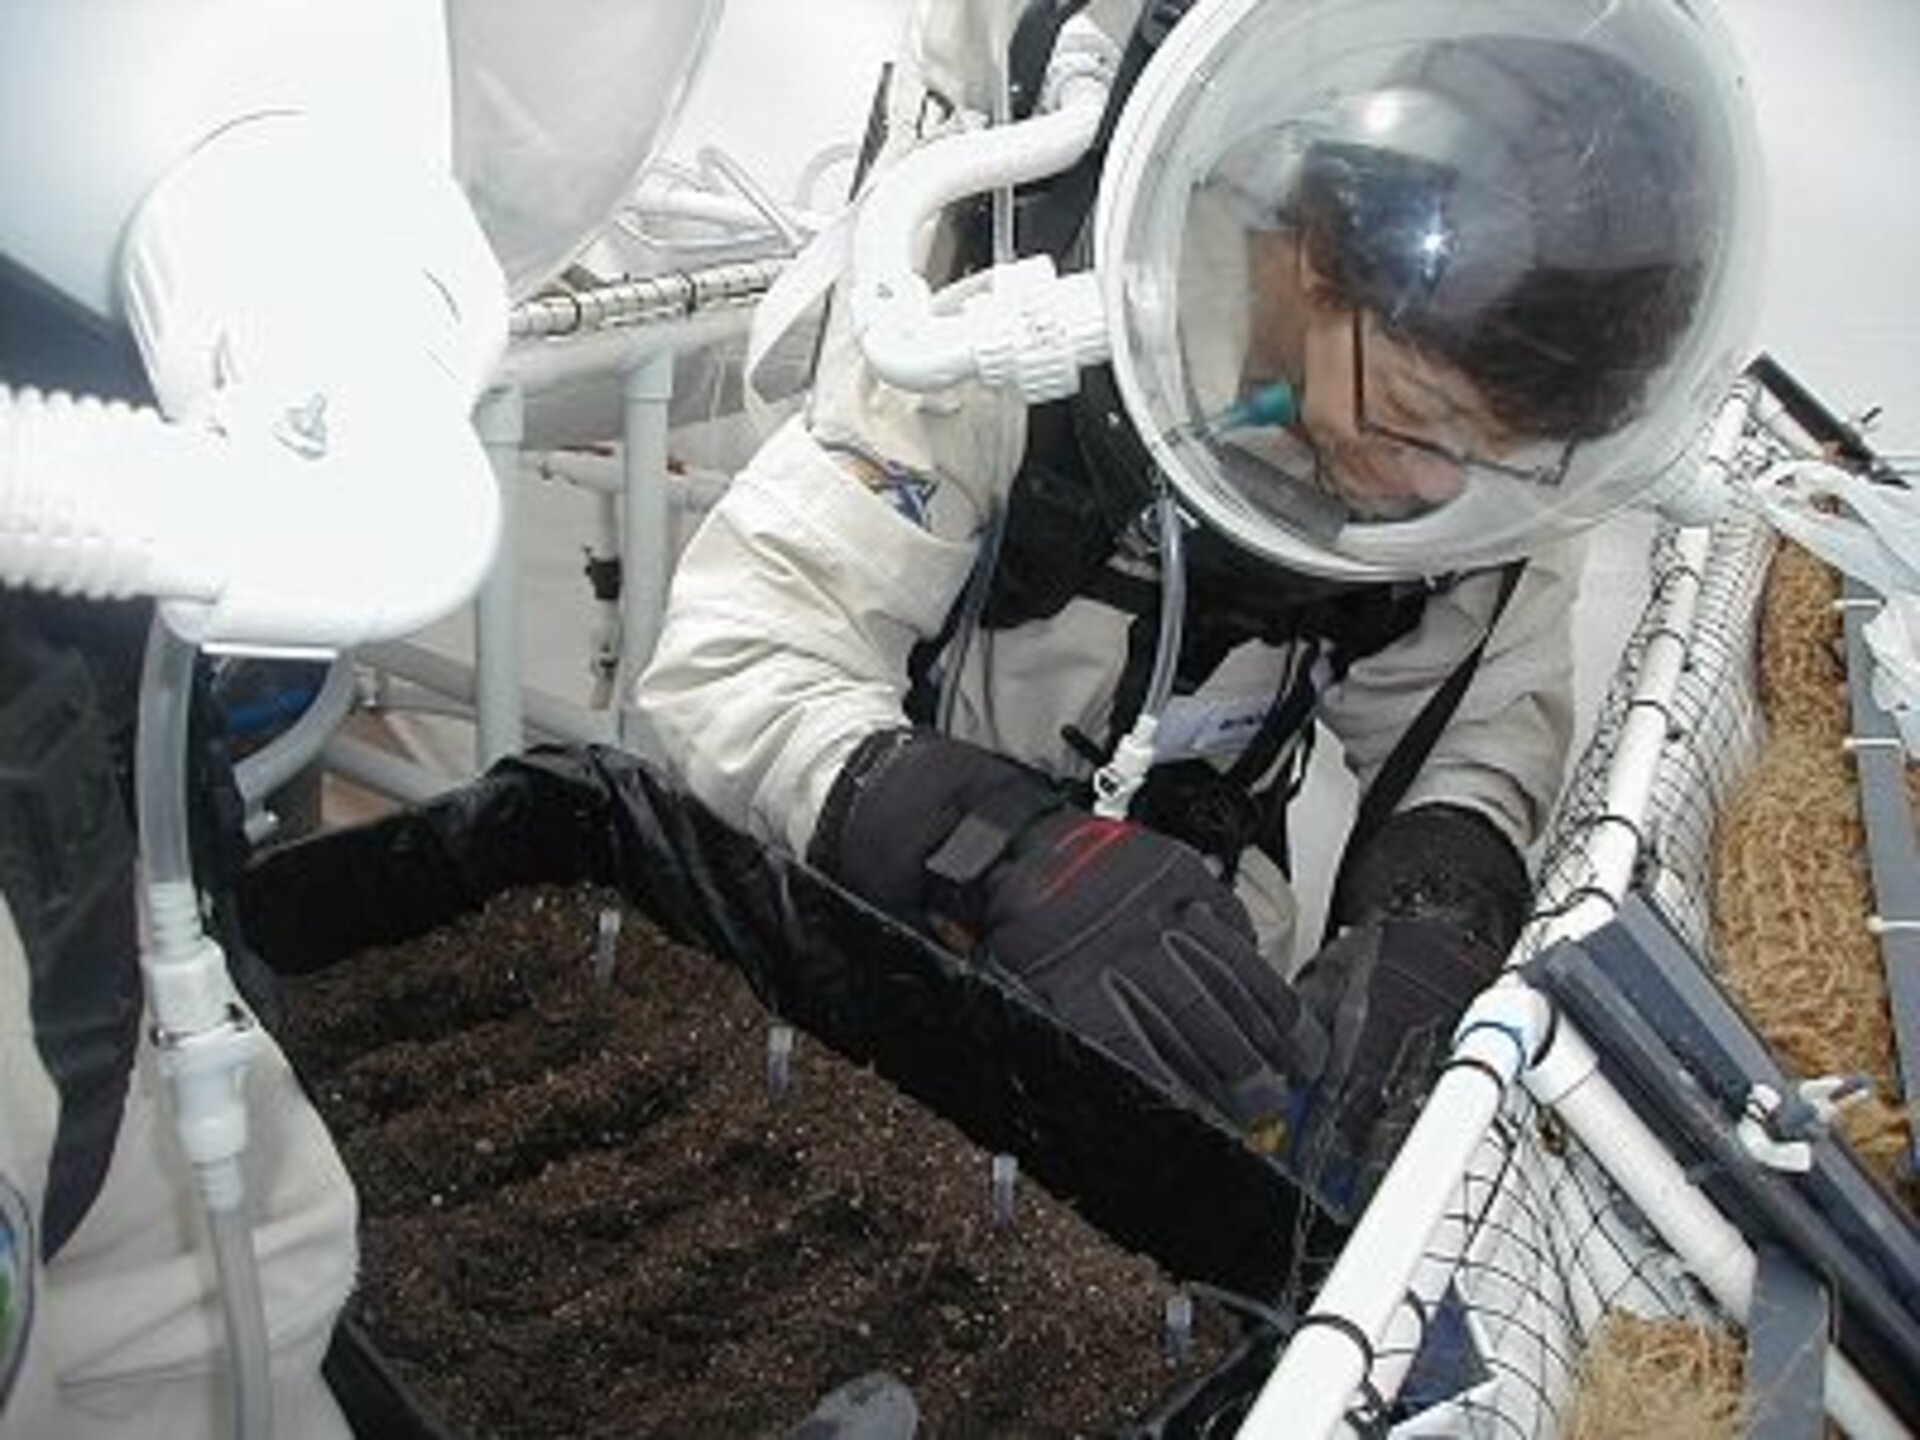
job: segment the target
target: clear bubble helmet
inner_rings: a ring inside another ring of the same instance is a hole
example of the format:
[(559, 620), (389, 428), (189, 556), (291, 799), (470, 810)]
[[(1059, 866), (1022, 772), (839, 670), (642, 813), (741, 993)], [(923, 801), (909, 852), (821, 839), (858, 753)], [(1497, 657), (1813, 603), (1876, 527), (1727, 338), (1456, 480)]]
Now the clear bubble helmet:
[(1746, 359), (1764, 213), (1755, 123), (1732, 43), (1709, 11), (1685, 0), (1203, 0), (1173, 31), (1142, 75), (1113, 136), (1095, 217), (1094, 256), (1110, 324), (1114, 381), (1148, 452), (1186, 508), (1246, 549), (1294, 570), (1345, 579), (1432, 575), (1503, 562), (1601, 519), (1646, 494), (1689, 450)]

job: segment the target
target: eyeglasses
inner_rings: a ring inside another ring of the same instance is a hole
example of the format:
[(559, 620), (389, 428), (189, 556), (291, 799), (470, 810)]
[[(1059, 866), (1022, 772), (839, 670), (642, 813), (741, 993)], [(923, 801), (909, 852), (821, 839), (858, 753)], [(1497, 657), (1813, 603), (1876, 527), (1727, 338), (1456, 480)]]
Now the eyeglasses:
[[(1444, 408), (1441, 412), (1397, 425), (1376, 415), (1373, 410), (1386, 408), (1376, 396), (1370, 409), (1367, 381), (1370, 354), (1380, 354), (1380, 341), (1373, 342), (1371, 353), (1367, 337), (1370, 313), (1355, 307), (1352, 314), (1354, 410), (1355, 423), (1360, 433), (1464, 469), (1483, 469), (1526, 484), (1555, 487), (1563, 482), (1570, 466), (1576, 442), (1571, 439), (1497, 442), (1498, 454), (1485, 438), (1493, 423), (1462, 408), (1437, 385), (1421, 385), (1421, 400), (1436, 399)], [(1415, 422), (1426, 434), (1414, 434), (1405, 426)], [(1384, 343), (1399, 350), (1401, 343), (1387, 338)]]

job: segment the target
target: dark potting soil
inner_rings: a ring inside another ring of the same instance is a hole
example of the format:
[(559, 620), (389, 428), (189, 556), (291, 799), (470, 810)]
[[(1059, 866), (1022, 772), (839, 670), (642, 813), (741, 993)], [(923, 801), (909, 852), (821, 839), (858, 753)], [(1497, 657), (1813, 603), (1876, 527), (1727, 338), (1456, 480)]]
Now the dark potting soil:
[[(1010, 1224), (996, 1218), (990, 1156), (878, 1077), (797, 1035), (784, 1094), (769, 1083), (769, 1016), (733, 968), (669, 940), (611, 893), (551, 888), (500, 895), (486, 909), (408, 945), (368, 953), (288, 983), (283, 1043), (332, 1129), (361, 1193), (363, 1270), (351, 1311), (404, 1380), (466, 1437), (782, 1436), (840, 1383), (887, 1371), (912, 1388), (925, 1435), (1040, 1436), (1100, 1433), (1140, 1416), (1226, 1353), (1232, 1326), (1207, 1302), (1197, 1303), (1193, 1349), (1180, 1364), (1167, 1358), (1164, 1314), (1176, 1287), (1146, 1259), (1118, 1248), (1031, 1181), (1017, 1183)], [(596, 937), (607, 909), (621, 915), (610, 967), (596, 965)]]

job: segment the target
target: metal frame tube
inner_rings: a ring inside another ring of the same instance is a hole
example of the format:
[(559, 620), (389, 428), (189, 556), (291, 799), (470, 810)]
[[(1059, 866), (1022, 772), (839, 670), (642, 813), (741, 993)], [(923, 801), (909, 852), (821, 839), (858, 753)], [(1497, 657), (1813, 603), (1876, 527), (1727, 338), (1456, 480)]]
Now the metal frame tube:
[(475, 422), (493, 469), (499, 493), (501, 517), (499, 546), (474, 605), (474, 642), (476, 661), (476, 768), (483, 770), (502, 757), (518, 752), (524, 744), (524, 716), (520, 688), (521, 675), (518, 488), (520, 453), (524, 438), (524, 396), (518, 385), (508, 384), (488, 390), (475, 410)]
[[(394, 642), (361, 651), (361, 659), (372, 668), (400, 677), (426, 689), (472, 705), (476, 694), (476, 668), (410, 642)], [(527, 687), (519, 691), (527, 724), (536, 732), (553, 739), (576, 743), (607, 743), (615, 738), (605, 715), (535, 688)]]
[(673, 520), (667, 482), (669, 406), (673, 391), (672, 357), (657, 353), (627, 371), (623, 377), (623, 415), (624, 429), (619, 660), (616, 670), (613, 697), (621, 742), (631, 747), (637, 742), (637, 722), (630, 699), (634, 681), (652, 655), (663, 623), (671, 564), (670, 529)]

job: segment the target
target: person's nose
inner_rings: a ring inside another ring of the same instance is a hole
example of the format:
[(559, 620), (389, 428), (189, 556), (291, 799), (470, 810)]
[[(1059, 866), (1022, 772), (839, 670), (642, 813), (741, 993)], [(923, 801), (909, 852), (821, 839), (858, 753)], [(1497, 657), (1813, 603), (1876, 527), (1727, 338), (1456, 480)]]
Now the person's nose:
[(1368, 452), (1377, 477), (1395, 498), (1420, 502), (1424, 505), (1436, 505), (1451, 500), (1459, 494), (1465, 484), (1465, 468), (1462, 462), (1443, 453), (1409, 445), (1388, 437), (1369, 436)]

